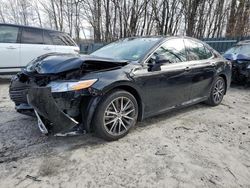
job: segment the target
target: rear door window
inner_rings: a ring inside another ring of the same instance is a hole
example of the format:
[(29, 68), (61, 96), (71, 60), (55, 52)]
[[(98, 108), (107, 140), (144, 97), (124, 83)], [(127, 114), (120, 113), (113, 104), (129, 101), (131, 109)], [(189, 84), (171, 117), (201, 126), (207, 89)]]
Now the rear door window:
[(0, 43), (17, 43), (19, 29), (18, 27), (8, 26), (0, 26)]
[(21, 38), (21, 43), (26, 44), (43, 44), (43, 31), (39, 29), (29, 28), (23, 28)]
[(205, 45), (201, 43), (190, 39), (184, 39), (185, 44), (187, 53), (187, 58), (189, 61), (198, 60), (202, 60), (207, 59), (211, 57), (212, 57), (212, 55), (211, 51), (204, 46)]

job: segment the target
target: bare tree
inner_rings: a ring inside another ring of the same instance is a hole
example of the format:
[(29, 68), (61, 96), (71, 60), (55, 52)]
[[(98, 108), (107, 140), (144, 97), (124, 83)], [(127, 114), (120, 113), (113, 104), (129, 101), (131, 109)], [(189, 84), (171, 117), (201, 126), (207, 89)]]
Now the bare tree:
[(205, 37), (236, 36), (245, 36), (250, 34), (250, 0), (153, 0), (0, 0), (0, 18), (1, 22), (7, 22), (28, 25), (37, 25), (41, 27), (46, 27), (67, 32), (79, 42), (82, 37), (87, 38), (93, 36), (94, 42), (109, 42), (121, 38), (140, 35), (171, 35), (184, 34), (199, 38)]

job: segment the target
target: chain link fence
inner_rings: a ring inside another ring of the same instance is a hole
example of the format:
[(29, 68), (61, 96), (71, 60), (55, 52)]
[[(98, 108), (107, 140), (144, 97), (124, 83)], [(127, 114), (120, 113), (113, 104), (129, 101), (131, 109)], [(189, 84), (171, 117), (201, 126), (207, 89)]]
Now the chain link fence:
[(200, 39), (205, 42), (215, 49), (216, 50), (221, 53), (223, 53), (231, 47), (236, 44), (240, 41), (246, 40), (250, 40), (250, 36), (246, 37), (234, 37), (228, 38), (224, 37), (218, 38), (208, 38)]

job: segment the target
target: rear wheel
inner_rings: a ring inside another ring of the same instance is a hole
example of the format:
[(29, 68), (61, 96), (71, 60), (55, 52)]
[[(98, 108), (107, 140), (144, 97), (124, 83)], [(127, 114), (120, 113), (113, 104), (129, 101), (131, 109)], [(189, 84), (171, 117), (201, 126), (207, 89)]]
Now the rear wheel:
[(216, 106), (220, 104), (222, 101), (225, 94), (226, 89), (226, 85), (225, 81), (222, 77), (218, 77), (214, 82), (212, 87), (210, 95), (207, 101), (205, 102), (208, 104), (212, 106)]
[(111, 141), (124, 137), (135, 124), (137, 120), (138, 114), (138, 105), (136, 100), (132, 94), (123, 90), (116, 90), (104, 97), (99, 106), (96, 112), (93, 120), (93, 124), (96, 132), (98, 136), (106, 140)]

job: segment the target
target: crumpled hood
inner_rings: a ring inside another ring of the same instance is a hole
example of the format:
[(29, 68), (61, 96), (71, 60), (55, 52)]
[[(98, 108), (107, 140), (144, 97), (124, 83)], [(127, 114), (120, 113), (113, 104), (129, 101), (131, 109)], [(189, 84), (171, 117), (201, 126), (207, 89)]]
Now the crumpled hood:
[(247, 60), (248, 61), (249, 60), (250, 62), (250, 57), (242, 54), (237, 54), (239, 53), (235, 54), (229, 53), (231, 54), (224, 54), (223, 57), (227, 59), (232, 61), (243, 60)]
[(67, 54), (62, 54), (54, 53), (52, 54), (48, 54), (41, 56), (29, 63), (25, 69), (25, 71), (30, 72), (36, 72), (40, 74), (56, 74), (73, 70), (76, 70), (81, 68), (86, 64), (90, 64), (94, 65), (94, 64), (101, 68), (119, 66), (128, 64), (126, 60), (117, 60), (98, 57), (93, 56), (89, 55)]

